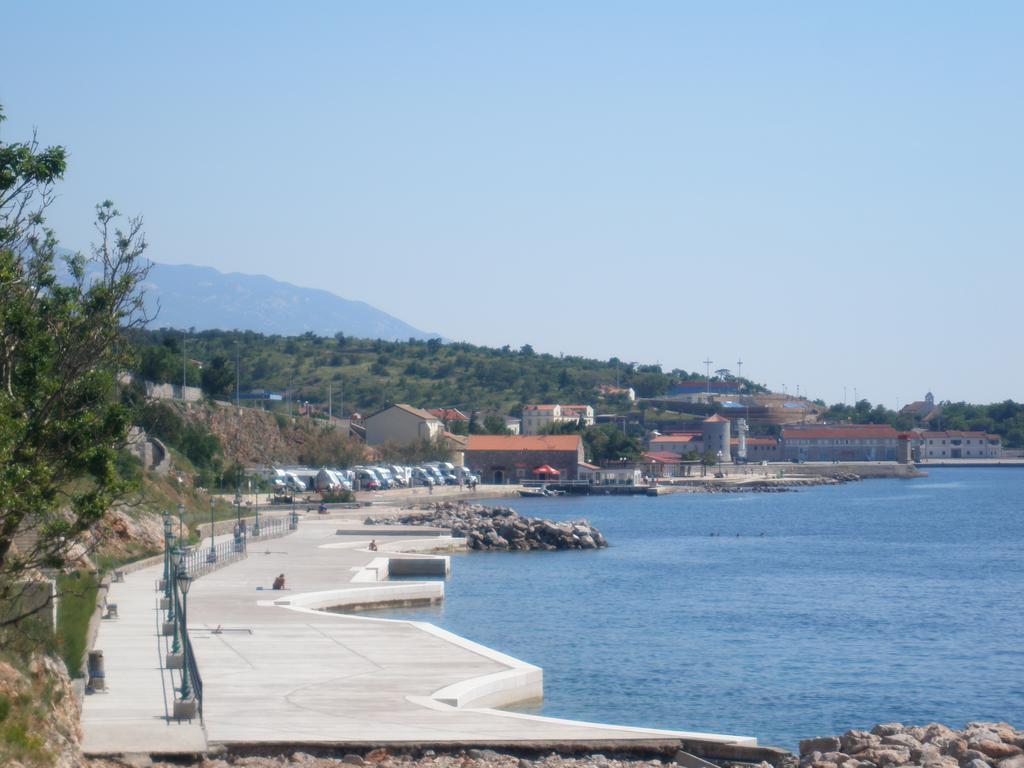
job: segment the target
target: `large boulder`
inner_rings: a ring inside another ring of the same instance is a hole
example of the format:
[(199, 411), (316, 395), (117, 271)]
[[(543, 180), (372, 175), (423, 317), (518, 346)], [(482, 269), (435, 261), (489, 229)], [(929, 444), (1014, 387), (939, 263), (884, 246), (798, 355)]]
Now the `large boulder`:
[(921, 747), (921, 742), (909, 733), (897, 733), (895, 734), (882, 736), (882, 745), (902, 746), (912, 750), (916, 749)]
[(889, 736), (904, 732), (905, 730), (905, 725), (898, 723), (883, 723), (875, 725), (872, 729), (870, 733), (880, 736)]
[(839, 752), (841, 746), (839, 738), (832, 736), (826, 736), (809, 739), (799, 741), (799, 752), (801, 756), (809, 755), (814, 752), (819, 752), (823, 753), (830, 752)]
[(842, 751), (847, 754), (855, 754), (873, 746), (878, 746), (881, 742), (881, 737), (864, 731), (856, 730), (849, 730), (840, 737)]

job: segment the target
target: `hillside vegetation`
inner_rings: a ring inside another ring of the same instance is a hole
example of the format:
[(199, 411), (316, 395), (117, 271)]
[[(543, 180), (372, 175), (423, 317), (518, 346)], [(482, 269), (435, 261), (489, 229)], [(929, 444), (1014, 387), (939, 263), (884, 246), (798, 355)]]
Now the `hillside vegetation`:
[[(683, 370), (663, 371), (659, 365), (639, 365), (614, 358), (604, 361), (582, 357), (538, 354), (528, 344), (518, 349), (480, 347), (465, 343), (443, 343), (438, 339), (395, 342), (349, 338), (340, 333), (331, 339), (308, 334), (297, 337), (270, 336), (249, 332), (208, 331), (186, 334), (180, 331), (159, 330), (141, 333), (136, 336), (143, 355), (138, 372), (149, 380), (181, 383), (184, 360), (202, 361), (202, 370), (187, 362), (184, 373), (190, 385), (202, 386), (208, 394), (229, 398), (235, 395), (236, 356), (238, 361), (238, 382), (240, 391), (267, 390), (290, 395), (293, 401), (326, 404), (331, 398), (335, 415), (359, 412), (365, 415), (391, 402), (404, 402), (423, 407), (453, 407), (519, 415), (525, 402), (593, 403), (606, 412), (628, 411), (631, 403), (623, 396), (598, 399), (598, 385), (632, 387), (639, 398), (662, 394), (675, 382), (702, 378)], [(749, 382), (751, 390), (763, 389)]]

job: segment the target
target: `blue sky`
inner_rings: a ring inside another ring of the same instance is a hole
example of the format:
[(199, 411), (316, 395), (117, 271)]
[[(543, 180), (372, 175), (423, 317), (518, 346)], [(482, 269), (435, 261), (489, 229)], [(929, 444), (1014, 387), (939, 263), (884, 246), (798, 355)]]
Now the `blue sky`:
[(939, 400), (1024, 400), (1024, 359), (1017, 350), (1024, 236), (1021, 183), (1024, 178), (1024, 7), (1017, 3), (509, 3), (62, 3), (32, 2), (5, 8), (4, 141), (21, 139), (37, 126), (42, 142), (65, 144), (71, 152), (70, 169), (49, 217), (67, 247), (88, 247), (92, 205), (109, 196), (126, 212), (145, 215), (153, 260), (264, 274), (368, 302), (419, 327), (470, 342), (631, 360), (701, 371), (706, 357), (766, 384), (835, 402), (854, 394), (894, 407), (933, 391)]

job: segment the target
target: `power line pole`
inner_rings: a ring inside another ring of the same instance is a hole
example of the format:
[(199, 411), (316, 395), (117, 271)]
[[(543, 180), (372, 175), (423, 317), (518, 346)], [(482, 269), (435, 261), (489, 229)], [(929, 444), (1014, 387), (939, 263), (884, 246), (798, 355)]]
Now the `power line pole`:
[(741, 378), (742, 376), (742, 366), (743, 362), (741, 358), (737, 361), (737, 378)]
[(182, 349), (183, 359), (182, 388), (182, 400), (185, 401), (186, 374), (186, 366), (187, 362), (186, 351), (187, 334), (183, 333)]
[(236, 354), (236, 409), (240, 409), (240, 380), (239, 376), (240, 356), (240, 348), (237, 340), (235, 340)]
[(714, 361), (707, 359), (703, 361), (706, 366), (706, 379), (707, 395), (710, 396), (710, 366)]

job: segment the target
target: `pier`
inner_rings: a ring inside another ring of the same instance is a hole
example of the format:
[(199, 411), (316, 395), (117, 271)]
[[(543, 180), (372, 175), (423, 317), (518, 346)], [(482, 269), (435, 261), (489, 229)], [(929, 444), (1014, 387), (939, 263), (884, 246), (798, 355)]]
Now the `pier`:
[[(651, 729), (558, 719), (503, 711), (500, 707), (543, 697), (542, 669), (426, 623), (373, 618), (373, 608), (442, 600), (450, 559), (443, 553), (462, 546), (443, 531), (366, 529), (349, 513), (348, 519), (334, 515), (306, 517), (287, 537), (250, 543), (248, 556), (196, 579), (188, 595), (188, 629), (202, 681), (202, 719), (174, 720), (173, 675), (163, 667), (165, 637), (160, 633), (159, 562), (130, 573), (111, 586), (108, 600), (119, 605), (118, 618), (102, 622), (95, 645), (105, 656), (105, 690), (86, 696), (83, 709), (84, 752), (92, 756), (143, 752), (156, 755), (197, 754), (216, 746), (238, 751), (307, 747), (428, 744), (437, 746), (502, 745), (670, 744), (704, 754), (766, 753), (753, 737)], [(421, 573), (442, 577), (427, 581), (388, 581), (388, 575)], [(287, 591), (270, 590), (272, 580), (285, 573)], [(374, 538), (379, 550), (367, 549)]]

